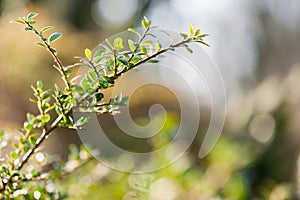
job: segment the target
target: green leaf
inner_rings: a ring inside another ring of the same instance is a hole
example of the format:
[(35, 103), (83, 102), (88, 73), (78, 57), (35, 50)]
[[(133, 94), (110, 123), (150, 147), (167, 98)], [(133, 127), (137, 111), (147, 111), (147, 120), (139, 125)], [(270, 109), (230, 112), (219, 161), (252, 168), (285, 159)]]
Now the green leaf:
[(187, 39), (188, 38), (188, 34), (182, 33), (180, 33), (180, 34), (183, 39)]
[(195, 33), (195, 36), (200, 36), (201, 34), (201, 30), (197, 29)]
[(201, 34), (203, 35), (198, 36), (202, 38), (205, 37), (209, 36), (209, 34)]
[(43, 88), (43, 84), (42, 81), (37, 81), (37, 88), (42, 89)]
[(59, 96), (59, 98), (61, 101), (65, 101), (68, 97), (68, 95), (66, 94), (61, 94), (63, 95)]
[(192, 54), (193, 52), (193, 50), (187, 46), (184, 46), (187, 51)]
[(46, 48), (47, 48), (46, 45), (40, 42), (36, 42), (35, 44), (41, 47)]
[(144, 21), (147, 21), (145, 22), (149, 23), (152, 22), (148, 20), (146, 16), (144, 16)]
[(155, 59), (151, 59), (146, 62), (148, 63), (158, 63), (159, 61)]
[(85, 93), (84, 89), (80, 86), (78, 85), (74, 85), (72, 89), (73, 89), (74, 93), (78, 93), (79, 95), (83, 95)]
[(14, 160), (16, 160), (18, 158), (18, 154), (14, 151), (10, 153), (10, 157)]
[(85, 55), (89, 62), (90, 61), (92, 60), (92, 53), (90, 49), (86, 48), (85, 51)]
[(134, 43), (130, 38), (128, 41), (128, 43), (129, 47), (132, 52), (134, 52), (136, 49), (136, 47)]
[(35, 26), (33, 25), (37, 22), (36, 21), (31, 19), (27, 21), (29, 22), (28, 23), (32, 26)]
[(99, 80), (99, 83), (101, 87), (105, 89), (108, 88), (109, 84), (108, 82), (103, 80)]
[[(50, 98), (49, 92), (48, 91), (44, 91), (40, 94), (40, 98), (43, 100), (46, 100)], [(48, 103), (48, 102), (47, 101), (47, 103)]]
[(27, 17), (26, 18), (30, 20), (31, 19), (37, 16), (38, 14), (39, 13), (31, 12), (27, 15)]
[(128, 28), (127, 31), (137, 34), (140, 38), (142, 36), (135, 30), (131, 28)]
[(92, 70), (91, 69), (88, 73), (90, 78), (93, 80), (98, 80), (98, 78), (96, 72)]
[(140, 51), (145, 55), (147, 55), (148, 51), (147, 52), (147, 48), (145, 48), (145, 46), (141, 44), (140, 45)]
[(115, 65), (114, 59), (109, 59), (107, 62), (110, 68), (113, 69), (114, 67), (114, 63)]
[(79, 101), (77, 98), (71, 98), (69, 101), (72, 106), (75, 107), (76, 107)]
[(137, 57), (133, 57), (130, 62), (130, 63), (134, 64), (140, 61), (141, 59)]
[[(74, 126), (77, 127), (83, 127), (84, 125), (88, 123), (88, 118), (83, 116), (81, 117), (75, 122)], [(70, 149), (73, 155), (75, 153), (73, 149), (72, 151), (71, 147)], [(76, 151), (76, 156), (79, 152)]]
[[(69, 145), (70, 154), (72, 155), (73, 159), (76, 158), (74, 159), (79, 159), (80, 157), (80, 151), (78, 147), (74, 144), (70, 144), (72, 145)], [(78, 120), (80, 120), (85, 117), (82, 117)]]
[(172, 38), (171, 34), (166, 31), (162, 30), (158, 30), (163, 33), (170, 38)]
[(55, 27), (52, 26), (47, 26), (43, 28), (39, 31), (42, 33), (51, 29)]
[(37, 140), (34, 136), (30, 136), (29, 138), (29, 142), (34, 145), (36, 145), (36, 140)]
[(105, 42), (106, 41), (108, 45), (109, 43), (109, 46), (101, 44), (99, 45), (102, 47), (106, 50), (107, 54), (108, 52), (112, 52), (111, 47), (110, 49), (111, 45), (110, 43), (106, 38)]
[(61, 90), (57, 84), (55, 84), (55, 87), (54, 92), (56, 96), (59, 96), (61, 92)]
[(190, 34), (192, 37), (195, 33), (196, 28), (195, 27), (193, 24), (190, 24)]
[(31, 98), (29, 98), (29, 101), (35, 104), (37, 104), (37, 101)]
[(196, 42), (204, 45), (210, 47), (210, 45), (202, 41), (199, 40), (197, 41)]
[(0, 130), (0, 140), (5, 134), (3, 130), (2, 130)]
[(52, 106), (48, 107), (46, 110), (45, 108), (45, 113), (47, 113), (54, 109), (55, 106)]
[(142, 24), (145, 29), (148, 29), (150, 27), (151, 23), (151, 21), (149, 21), (145, 16), (143, 21), (142, 19)]
[(90, 88), (90, 84), (87, 78), (84, 78), (83, 80), (82, 78), (81, 85), (84, 90), (88, 90)]
[(30, 147), (27, 146), (29, 145), (24, 145), (23, 148), (24, 151), (27, 152), (29, 151)]
[(104, 94), (102, 93), (98, 93), (95, 95), (96, 97), (97, 102), (101, 101), (104, 97)]
[(82, 63), (86, 65), (88, 67), (92, 69), (93, 69), (92, 63), (90, 62), (86, 59), (82, 59)]
[(19, 147), (19, 144), (17, 143), (16, 143), (12, 146), (16, 149), (20, 148)]
[[(154, 34), (150, 33), (148, 33), (145, 35), (155, 38), (157, 38)], [(152, 28), (154, 28), (153, 26)]]
[(46, 123), (50, 121), (50, 115), (49, 114), (45, 114), (43, 117), (43, 121)]
[(127, 55), (132, 54), (132, 51), (123, 51), (118, 53), (121, 55)]
[(38, 176), (38, 172), (34, 170), (31, 170), (30, 172), (33, 177), (34, 177)]
[(34, 29), (30, 27), (26, 27), (25, 29), (24, 27), (25, 31), (30, 31), (34, 30)]
[(144, 19), (142, 22), (143, 27), (146, 29), (150, 26), (148, 24)]
[(102, 62), (104, 59), (105, 61), (105, 56), (96, 56), (98, 57), (94, 57), (93, 61), (92, 61), (95, 66)]
[(65, 74), (67, 78), (71, 75), (72, 71), (70, 70), (65, 70)]
[(119, 37), (115, 39), (114, 42), (114, 49), (116, 50), (120, 50), (124, 48), (123, 43), (123, 42), (122, 38), (119, 38)]
[(29, 132), (32, 131), (33, 127), (33, 125), (27, 122), (26, 123), (25, 121), (23, 126), (25, 130)]
[(73, 126), (74, 122), (73, 118), (71, 117), (73, 116), (68, 115), (67, 118), (66, 123), (67, 121), (68, 126)]
[(48, 39), (49, 44), (51, 42), (53, 42), (57, 40), (61, 37), (61, 33), (56, 32), (56, 33), (51, 34)]
[(104, 52), (106, 51), (101, 49), (99, 50), (95, 53), (95, 57), (102, 57)]
[(10, 22), (10, 23), (21, 24), (25, 24), (25, 22), (21, 20), (13, 20), (11, 21)]
[(149, 40), (142, 42), (143, 45), (153, 46), (153, 41)]
[(157, 40), (155, 47), (155, 48), (157, 52), (160, 51), (160, 50), (162, 46), (160, 42), (158, 41)]
[(51, 50), (55, 55), (57, 54), (57, 50), (56, 49), (52, 47)]
[(59, 116), (63, 111), (63, 110), (60, 106), (56, 106), (55, 109), (56, 112)]
[(127, 106), (126, 102), (129, 100), (129, 96), (124, 96), (126, 97), (123, 97), (121, 101), (120, 101), (118, 105), (123, 106)]
[(33, 114), (29, 113), (27, 113), (26, 116), (28, 122), (31, 123), (33, 120), (35, 116)]
[(26, 19), (31, 20), (38, 15), (38, 13), (32, 12), (30, 12), (26, 17)]
[(128, 64), (128, 62), (124, 56), (117, 56), (117, 60), (121, 62), (123, 64), (127, 66)]
[(106, 79), (108, 83), (113, 84), (114, 84), (115, 77), (111, 76), (103, 76), (104, 79), (105, 77), (105, 81)]

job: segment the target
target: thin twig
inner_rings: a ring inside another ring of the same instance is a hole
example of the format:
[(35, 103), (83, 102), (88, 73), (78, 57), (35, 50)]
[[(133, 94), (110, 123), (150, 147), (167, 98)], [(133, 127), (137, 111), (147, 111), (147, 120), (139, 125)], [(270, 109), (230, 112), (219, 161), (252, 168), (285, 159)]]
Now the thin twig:
[(47, 41), (42, 38), (43, 37), (41, 33), (37, 30), (27, 21), (25, 21), (26, 25), (33, 30), (35, 34), (39, 37), (50, 53), (54, 60), (54, 61), (58, 66), (59, 71), (61, 74), (63, 78), (63, 80), (69, 91), (71, 91), (71, 84), (68, 79), (68, 77), (65, 70), (64, 69), (63, 65), (60, 59), (56, 54), (53, 49)]

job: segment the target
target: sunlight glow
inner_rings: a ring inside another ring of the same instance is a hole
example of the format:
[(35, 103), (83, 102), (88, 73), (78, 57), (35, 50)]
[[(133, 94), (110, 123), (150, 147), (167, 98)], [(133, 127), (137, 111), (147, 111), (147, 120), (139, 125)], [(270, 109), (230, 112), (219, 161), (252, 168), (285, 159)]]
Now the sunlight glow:
[(98, 0), (94, 5), (92, 14), (97, 24), (104, 27), (111, 28), (119, 26), (125, 23), (131, 19), (137, 10), (138, 8), (138, 0), (126, 0), (125, 4), (124, 1), (120, 0)]

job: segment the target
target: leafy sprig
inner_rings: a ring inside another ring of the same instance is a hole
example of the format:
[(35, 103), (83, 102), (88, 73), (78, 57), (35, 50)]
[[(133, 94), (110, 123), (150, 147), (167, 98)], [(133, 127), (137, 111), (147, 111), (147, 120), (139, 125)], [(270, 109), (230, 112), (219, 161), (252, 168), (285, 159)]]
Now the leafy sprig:
[[(72, 112), (94, 112), (100, 114), (106, 113), (113, 114), (118, 113), (119, 106), (126, 106), (129, 97), (120, 95), (110, 98), (108, 102), (104, 102), (104, 95), (103, 90), (113, 86), (118, 78), (128, 71), (146, 62), (159, 62), (155, 58), (164, 53), (169, 51), (173, 51), (177, 48), (186, 48), (191, 54), (192, 52), (188, 45), (193, 42), (209, 46), (202, 39), (207, 36), (194, 26), (190, 25), (190, 34), (180, 33), (182, 39), (176, 43), (172, 43), (167, 46), (162, 46), (159, 40), (153, 41), (146, 38), (149, 37), (157, 38), (151, 31), (158, 27), (152, 26), (152, 22), (145, 17), (142, 21), (143, 30), (140, 34), (137, 30), (130, 28), (127, 30), (137, 35), (137, 41), (130, 39), (126, 41), (119, 37), (115, 38), (113, 41), (105, 40), (106, 42), (98, 52), (93, 52), (89, 49), (85, 49), (83, 57), (79, 57), (79, 62), (72, 65), (65, 66), (60, 59), (57, 50), (51, 45), (56, 41), (61, 38), (62, 34), (58, 32), (53, 32), (47, 37), (44, 35), (55, 27), (51, 26), (45, 26), (39, 30), (35, 26), (36, 23), (35, 18), (39, 13), (31, 12), (27, 16), (21, 17), (17, 20), (11, 21), (25, 26), (25, 31), (31, 31), (41, 40), (35, 44), (46, 49), (50, 54), (54, 60), (54, 68), (58, 70), (61, 75), (66, 88), (61, 88), (55, 84), (53, 89), (45, 89), (42, 82), (38, 81), (36, 86), (32, 86), (35, 98), (30, 100), (37, 106), (38, 114), (27, 113), (23, 127), (19, 130), (20, 134), (18, 141), (14, 143), (13, 150), (7, 159), (0, 159), (0, 188), (1, 194), (0, 198), (14, 198), (20, 195), (24, 195), (29, 199), (33, 196), (27, 191), (22, 191), (31, 182), (37, 182), (41, 183), (50, 177), (52, 179), (68, 174), (61, 171), (62, 167), (56, 167), (50, 176), (44, 173), (37, 171), (39, 168), (31, 170), (28, 175), (24, 167), (34, 155), (39, 152), (39, 148), (56, 128), (80, 129), (89, 122), (87, 117), (82, 117), (76, 121), (72, 116)], [(83, 66), (88, 68), (88, 73), (83, 77), (75, 77), (71, 79), (72, 70), (79, 66)], [(47, 193), (41, 184), (35, 187), (35, 191)], [(63, 195), (48, 193), (49, 197), (53, 199), (56, 197), (63, 199)], [(0, 141), (5, 137), (4, 132), (0, 130)], [(78, 161), (78, 152), (73, 149), (72, 151)], [(129, 46), (129, 50), (125, 50), (125, 46)]]

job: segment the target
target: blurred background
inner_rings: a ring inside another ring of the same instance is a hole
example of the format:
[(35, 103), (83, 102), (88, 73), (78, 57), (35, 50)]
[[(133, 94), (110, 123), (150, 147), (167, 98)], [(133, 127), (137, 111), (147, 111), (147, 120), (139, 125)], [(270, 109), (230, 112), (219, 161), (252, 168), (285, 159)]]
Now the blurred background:
[[(209, 1), (187, 0), (74, 0), (0, 0), (0, 127), (12, 133), (23, 124), (26, 112), (36, 112), (33, 104), (28, 101), (28, 97), (33, 97), (30, 85), (35, 84), (36, 80), (43, 80), (48, 87), (52, 87), (52, 83), (61, 79), (52, 67), (53, 62), (47, 53), (33, 44), (36, 40), (34, 35), (23, 31), (20, 27), (8, 22), (32, 11), (40, 13), (37, 26), (53, 25), (65, 36), (55, 44), (64, 63), (71, 64), (75, 62), (74, 56), (82, 56), (84, 48), (93, 48), (107, 37), (131, 27), (136, 27), (145, 15), (155, 24), (163, 28), (187, 32), (189, 23), (193, 23), (209, 36), (206, 41), (212, 46), (205, 50), (219, 68), (224, 80), (227, 94), (227, 114), (222, 136), (213, 150), (205, 159), (199, 159), (197, 155), (203, 137), (201, 133), (207, 129), (210, 113), (204, 109), (197, 138), (187, 154), (171, 166), (154, 173), (137, 175), (120, 173), (95, 162), (90, 163), (85, 170), (80, 170), (69, 180), (63, 183), (61, 188), (73, 195), (70, 199), (155, 199), (268, 199), (272, 200), (283, 199), (300, 199), (300, 111), (300, 0), (294, 0), (239, 0), (213, 0)], [(170, 112), (167, 124), (162, 131), (168, 136), (179, 120), (171, 114), (178, 111), (176, 99), (162, 88), (145, 88), (140, 94), (141, 100), (130, 105), (133, 113), (139, 120), (147, 117), (149, 105), (158, 102), (167, 106)], [(64, 155), (71, 143), (80, 144), (77, 133), (63, 130), (48, 140), (47, 147), (52, 154)], [(159, 91), (165, 94), (164, 98), (143, 99), (144, 95)], [(133, 150), (137, 151), (144, 144), (139, 142)], [(166, 142), (161, 135), (158, 141)]]

